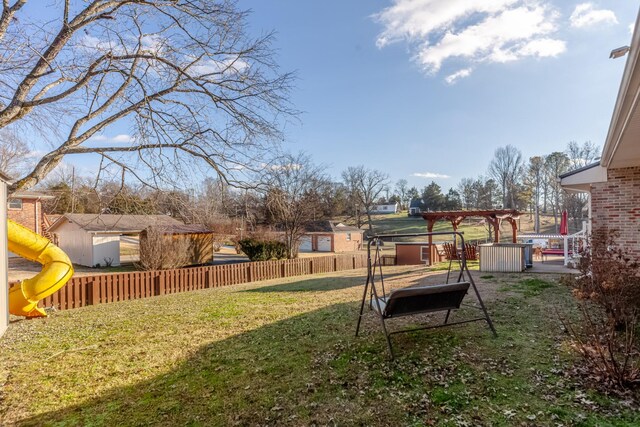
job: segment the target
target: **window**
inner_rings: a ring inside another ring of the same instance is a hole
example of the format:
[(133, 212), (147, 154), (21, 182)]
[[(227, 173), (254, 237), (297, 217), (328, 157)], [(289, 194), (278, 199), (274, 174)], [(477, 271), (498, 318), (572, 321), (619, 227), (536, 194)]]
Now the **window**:
[(346, 238), (347, 241), (351, 241), (352, 238), (351, 233), (347, 233)]
[(9, 199), (9, 209), (23, 210), (22, 209), (22, 199), (18, 199), (14, 198), (15, 199)]
[(430, 253), (429, 246), (421, 246), (420, 251), (420, 257), (421, 261), (427, 262), (429, 261)]

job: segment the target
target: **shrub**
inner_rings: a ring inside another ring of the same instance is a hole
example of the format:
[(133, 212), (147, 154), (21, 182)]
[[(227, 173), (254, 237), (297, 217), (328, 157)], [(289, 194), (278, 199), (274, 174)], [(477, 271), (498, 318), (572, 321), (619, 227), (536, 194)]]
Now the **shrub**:
[(142, 270), (155, 270), (179, 268), (187, 264), (194, 250), (190, 242), (186, 239), (174, 239), (170, 236), (166, 236), (159, 230), (153, 227), (149, 227), (141, 234), (139, 248), (140, 258), (138, 263), (136, 263), (136, 267)]
[(247, 238), (237, 242), (241, 249), (251, 261), (264, 261), (274, 259), (283, 259), (287, 258), (287, 253), (286, 246), (283, 242), (274, 240), (260, 240), (252, 238)]
[(640, 348), (636, 335), (640, 327), (640, 265), (627, 251), (616, 245), (617, 232), (601, 228), (592, 233), (589, 245), (579, 263), (580, 275), (567, 278), (566, 282), (571, 286), (579, 307), (582, 321), (580, 325), (566, 325), (574, 340), (575, 346), (584, 358), (589, 370), (587, 372), (602, 384), (625, 388), (640, 384)]

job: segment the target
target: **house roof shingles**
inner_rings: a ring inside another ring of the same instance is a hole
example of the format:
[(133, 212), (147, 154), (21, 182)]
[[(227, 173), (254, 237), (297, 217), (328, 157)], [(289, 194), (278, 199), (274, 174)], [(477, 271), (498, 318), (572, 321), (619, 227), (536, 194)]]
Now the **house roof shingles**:
[(66, 220), (76, 224), (86, 231), (91, 232), (120, 233), (138, 233), (150, 226), (159, 226), (163, 227), (178, 226), (185, 226), (182, 222), (166, 215), (127, 215), (105, 214), (72, 214), (68, 213), (63, 215), (51, 226), (50, 230), (54, 229)]
[(164, 234), (169, 234), (173, 235), (182, 234), (210, 234), (214, 232), (209, 228), (203, 224), (176, 224), (174, 225), (160, 225), (151, 227), (157, 230)]
[(346, 225), (336, 221), (323, 220), (325, 221), (316, 221), (311, 223), (304, 228), (307, 233), (325, 233), (348, 232), (363, 232), (359, 228), (351, 226)]

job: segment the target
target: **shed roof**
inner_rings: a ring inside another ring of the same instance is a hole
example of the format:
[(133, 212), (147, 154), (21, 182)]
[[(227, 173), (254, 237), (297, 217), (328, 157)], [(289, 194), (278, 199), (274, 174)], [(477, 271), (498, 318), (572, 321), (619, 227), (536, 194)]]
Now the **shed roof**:
[(9, 196), (14, 199), (18, 198), (23, 199), (53, 199), (55, 196), (41, 192), (32, 190), (22, 190), (14, 193)]
[(161, 225), (153, 226), (151, 227), (165, 234), (210, 234), (214, 231), (203, 224), (176, 224), (174, 225)]
[(106, 214), (74, 214), (69, 213), (62, 215), (50, 228), (51, 232), (61, 224), (68, 221), (76, 224), (83, 229), (88, 232), (119, 233), (138, 233), (150, 226), (177, 226), (184, 225), (182, 222), (167, 215), (128, 215)]
[(359, 228), (351, 226), (346, 225), (340, 222), (327, 220), (320, 221), (316, 221), (309, 224), (304, 228), (307, 233), (324, 233), (347, 232), (363, 232)]

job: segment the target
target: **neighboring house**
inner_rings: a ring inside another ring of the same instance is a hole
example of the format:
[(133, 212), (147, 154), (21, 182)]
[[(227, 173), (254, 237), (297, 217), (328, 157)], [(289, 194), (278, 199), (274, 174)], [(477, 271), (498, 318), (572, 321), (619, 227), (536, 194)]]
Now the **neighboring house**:
[(300, 252), (309, 252), (313, 251), (324, 252), (350, 252), (359, 250), (361, 248), (363, 239), (363, 231), (356, 227), (350, 226), (334, 221), (325, 220), (311, 223), (306, 227), (305, 234), (300, 240), (299, 249)]
[(116, 266), (120, 265), (120, 235), (138, 235), (149, 226), (184, 226), (182, 222), (166, 215), (125, 215), (103, 214), (63, 214), (49, 228), (53, 242), (61, 248), (69, 257), (74, 264), (93, 267), (98, 265), (103, 266), (107, 265)]
[(35, 191), (19, 191), (9, 196), (7, 204), (7, 217), (12, 220), (22, 225), (39, 234), (44, 234), (46, 223), (45, 216), (42, 209), (42, 205), (41, 201), (47, 199), (53, 199), (54, 196)]
[(370, 213), (375, 214), (386, 214), (397, 213), (399, 210), (399, 203), (395, 202), (397, 203), (391, 204), (384, 204), (376, 205), (372, 206)]
[(629, 53), (601, 158), (598, 162), (560, 176), (562, 187), (570, 191), (589, 192), (589, 218), (588, 231), (596, 227), (605, 226), (611, 229), (617, 229), (620, 233), (619, 243), (636, 255), (640, 255), (640, 96), (640, 23), (639, 19), (636, 24)]
[(7, 233), (7, 206), (6, 202), (7, 192), (7, 186), (11, 181), (9, 177), (0, 172), (0, 265), (2, 266), (0, 274), (0, 337), (4, 334), (9, 324), (8, 301), (8, 276), (7, 278), (8, 264)]
[(421, 206), (423, 205), (423, 201), (420, 199), (412, 199), (410, 203), (408, 211), (408, 216), (416, 216), (420, 217), (422, 212)]

